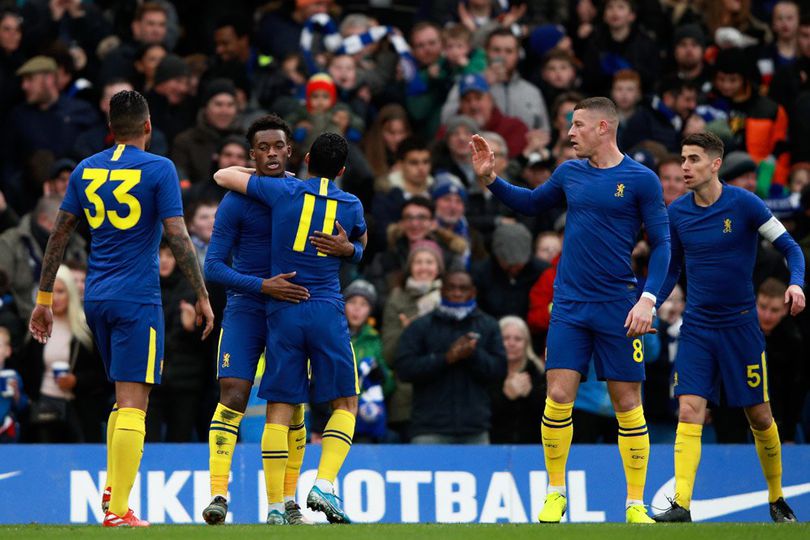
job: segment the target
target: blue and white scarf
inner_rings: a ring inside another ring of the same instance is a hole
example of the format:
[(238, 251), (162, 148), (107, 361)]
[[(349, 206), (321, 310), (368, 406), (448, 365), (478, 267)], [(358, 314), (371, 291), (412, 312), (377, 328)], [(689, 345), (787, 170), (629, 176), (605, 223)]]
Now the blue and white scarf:
[(477, 303), (475, 299), (471, 299), (470, 301), (458, 303), (450, 301), (443, 297), (442, 296), (440, 304), (436, 308), (439, 313), (453, 319), (460, 321), (469, 316), (477, 307)]

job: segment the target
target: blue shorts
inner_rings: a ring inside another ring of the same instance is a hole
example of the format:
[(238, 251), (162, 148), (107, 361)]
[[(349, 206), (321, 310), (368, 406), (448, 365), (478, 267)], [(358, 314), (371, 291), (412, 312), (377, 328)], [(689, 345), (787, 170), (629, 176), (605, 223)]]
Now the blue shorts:
[(103, 362), (108, 379), (117, 382), (138, 382), (159, 385), (162, 371), (164, 343), (164, 321), (162, 305), (143, 304), (121, 301), (104, 300), (102, 301), (85, 301), (85, 313), (88, 325), (93, 334)]
[[(330, 401), (338, 398), (356, 396), (359, 392), (357, 371), (347, 323), (343, 308), (336, 302), (310, 300), (274, 311), (267, 318), (268, 329), (266, 367), (257, 396), (268, 401), (297, 404), (311, 400), (316, 403)], [(311, 379), (307, 379), (311, 367)]]
[(236, 378), (254, 382), (258, 361), (265, 348), (267, 339), (267, 324), (264, 306), (252, 309), (246, 308), (237, 310), (226, 308), (224, 312), (218, 347), (217, 360), (217, 379), (228, 378)]
[(593, 358), (596, 375), (599, 380), (608, 380), (638, 382), (645, 380), (644, 353), (643, 340), (639, 338), (629, 338), (624, 323), (629, 312), (635, 304), (635, 299), (629, 298), (605, 302), (581, 302), (565, 300), (556, 300), (553, 304), (547, 342), (546, 369), (568, 369), (578, 371), (581, 375), (583, 381), (587, 379), (589, 360)]
[(720, 404), (720, 384), (722, 383), (728, 406), (747, 407), (769, 401), (767, 367), (764, 339), (756, 319), (739, 326), (714, 328), (691, 325), (687, 322), (682, 325), (675, 365), (674, 382), (675, 395), (697, 395), (715, 404)]

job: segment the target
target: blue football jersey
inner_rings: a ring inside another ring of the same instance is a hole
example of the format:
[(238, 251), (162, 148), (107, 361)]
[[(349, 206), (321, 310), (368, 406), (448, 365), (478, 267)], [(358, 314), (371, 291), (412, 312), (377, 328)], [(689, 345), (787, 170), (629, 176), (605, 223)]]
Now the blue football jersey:
[[(362, 205), (357, 197), (341, 190), (326, 178), (313, 178), (303, 181), (292, 178), (273, 179), (269, 181), (254, 175), (249, 180), (247, 194), (272, 208), (272, 275), (296, 271), (296, 276), (292, 281), (307, 288), (311, 299), (342, 301), (339, 277), (341, 259), (320, 253), (311, 245), (309, 238), (316, 229), (330, 235), (336, 232), (336, 221), (344, 228), (350, 240), (355, 241), (367, 231)], [(293, 304), (270, 298), (268, 305), (268, 313)]]
[(87, 220), (91, 234), (91, 244), (85, 293), (85, 300), (115, 300), (146, 304), (161, 304), (160, 294), (158, 248), (162, 234), (162, 220), (183, 215), (182, 203), (178, 176), (173, 163), (169, 160), (128, 145), (119, 144), (83, 160), (72, 173), (61, 209)]

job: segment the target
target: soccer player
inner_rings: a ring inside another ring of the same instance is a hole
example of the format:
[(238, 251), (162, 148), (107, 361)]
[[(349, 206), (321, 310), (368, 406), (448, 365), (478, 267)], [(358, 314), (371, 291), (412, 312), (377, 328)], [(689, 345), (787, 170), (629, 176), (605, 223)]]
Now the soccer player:
[[(271, 216), (269, 207), (244, 195), (228, 191), (218, 209), (212, 237), (205, 261), (205, 272), (208, 280), (226, 285), (228, 298), (222, 324), (217, 363), (217, 370), (220, 387), (220, 400), (212, 419), (209, 431), (209, 459), (212, 501), (202, 513), (206, 523), (216, 524), (224, 521), (228, 508), (227, 491), (232, 459), (240, 423), (246, 409), (259, 358), (265, 349), (267, 334), (265, 303), (268, 295), (280, 301), (298, 302), (308, 299), (308, 289), (288, 281), (295, 276), (294, 271), (271, 277)], [(257, 173), (263, 183), (285, 177), (286, 163), (292, 152), (290, 127), (281, 118), (272, 114), (256, 119), (247, 132), (251, 159), (255, 161)], [(296, 405), (288, 433), (289, 454), (284, 480), (285, 513), (290, 524), (308, 524), (295, 501), (295, 492), (305, 449), (304, 405)], [(355, 252), (354, 245), (347, 243), (351, 254)], [(232, 268), (226, 263), (232, 258)]]
[(752, 278), (760, 234), (784, 254), (790, 268), (790, 284), (783, 299), (794, 317), (805, 308), (805, 296), (803, 290), (805, 263), (800, 247), (759, 198), (745, 190), (721, 183), (718, 177), (724, 150), (723, 142), (712, 133), (697, 133), (684, 138), (681, 152), (684, 180), (690, 192), (673, 202), (669, 208), (672, 248), (671, 265), (659, 297), (665, 300), (677, 281), (684, 261), (686, 265), (688, 292), (675, 368), (675, 393), (679, 401), (679, 417), (675, 445), (675, 496), (670, 509), (654, 517), (659, 522), (691, 522), (690, 504), (701, 451), (701, 438), (708, 400), (718, 404), (721, 380), (729, 406), (743, 407), (753, 434), (756, 449), (768, 487), (771, 518), (777, 522), (797, 521), (783, 496), (781, 482), (782, 473), (780, 440), (769, 404), (768, 375), (764, 336), (759, 328)]
[(350, 523), (334, 490), (334, 481), (351, 446), (357, 409), (358, 379), (339, 282), (340, 258), (334, 256), (335, 246), (359, 240), (361, 249), (366, 246), (367, 234), (362, 205), (356, 197), (337, 188), (331, 180), (344, 173), (348, 146), (345, 138), (333, 133), (324, 133), (317, 138), (305, 158), (310, 178), (304, 181), (284, 177), (268, 181), (254, 175), (251, 169), (232, 167), (218, 171), (214, 176), (219, 185), (258, 200), (271, 208), (272, 224), (272, 274), (295, 273), (289, 280), (309, 290), (309, 299), (299, 303), (269, 299), (267, 305), (268, 336), (266, 372), (258, 396), (268, 400), (266, 423), (261, 445), (269, 504), (267, 523), (285, 524), (283, 484), (289, 448), (287, 435), (295, 405), (308, 399), (310, 392), (307, 374), (309, 361), (311, 365), (312, 400), (316, 402), (330, 401), (333, 411), (323, 433), (322, 452), (315, 484), (307, 497), (307, 507), (324, 512), (331, 523)]
[[(587, 376), (589, 360), (593, 358), (598, 379), (606, 381), (619, 425), (619, 448), (627, 480), (626, 521), (632, 523), (652, 523), (642, 502), (649, 454), (649, 438), (641, 402), (641, 383), (644, 379), (644, 354), (641, 336), (651, 331), (654, 304), (668, 267), (670, 247), (667, 216), (657, 175), (619, 151), (616, 142), (618, 118), (614, 103), (605, 97), (582, 100), (576, 107), (568, 134), (578, 159), (560, 164), (548, 181), (532, 191), (509, 184), (494, 173), (495, 156), (484, 139), (476, 135), (471, 142), (474, 169), (480, 181), (500, 200), (515, 210), (531, 216), (567, 201), (566, 237), (555, 283), (554, 302), (547, 341), (547, 397), (541, 428), (549, 485), (545, 503), (537, 519), (542, 522), (559, 522), (566, 511), (565, 469), (573, 433), (572, 410), (580, 380)], [(631, 266), (631, 254), (643, 220), (651, 248), (649, 273), (640, 299)]]
[(102, 507), (108, 506), (103, 523), (104, 527), (149, 526), (129, 509), (128, 500), (140, 463), (144, 441), (146, 412), (150, 388), (161, 381), (164, 326), (159, 283), (158, 250), (162, 232), (166, 237), (178, 264), (196, 292), (197, 326), (207, 321), (201, 337), (206, 338), (213, 328), (213, 314), (195, 252), (184, 222), (178, 175), (171, 161), (146, 152), (152, 130), (147, 102), (137, 91), (121, 91), (110, 100), (109, 123), (116, 145), (82, 161), (73, 172), (44, 256), (37, 300), (29, 325), (33, 337), (43, 344), (50, 337), (53, 323), (51, 308), (54, 280), (67, 243), (81, 217), (86, 218), (91, 232), (91, 246), (85, 290), (85, 313), (101, 355), (108, 378), (116, 383), (116, 403), (109, 417), (107, 443), (108, 450), (107, 481)]

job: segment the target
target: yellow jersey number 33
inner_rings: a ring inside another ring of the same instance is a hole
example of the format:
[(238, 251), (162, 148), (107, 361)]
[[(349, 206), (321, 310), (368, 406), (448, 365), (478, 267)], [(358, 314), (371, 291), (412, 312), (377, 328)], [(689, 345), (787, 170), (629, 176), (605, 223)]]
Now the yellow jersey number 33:
[[(88, 168), (83, 170), (82, 179), (90, 182), (85, 189), (85, 194), (93, 209), (88, 208), (84, 209), (90, 227), (95, 229), (101, 226), (106, 218), (115, 229), (124, 230), (132, 228), (137, 224), (141, 216), (141, 204), (129, 191), (141, 181), (141, 171), (134, 169), (116, 169), (112, 170), (95, 168)], [(104, 201), (96, 191), (107, 181), (120, 182), (114, 189), (112, 194), (117, 202), (128, 207), (128, 212), (124, 218), (115, 210), (106, 210)]]

